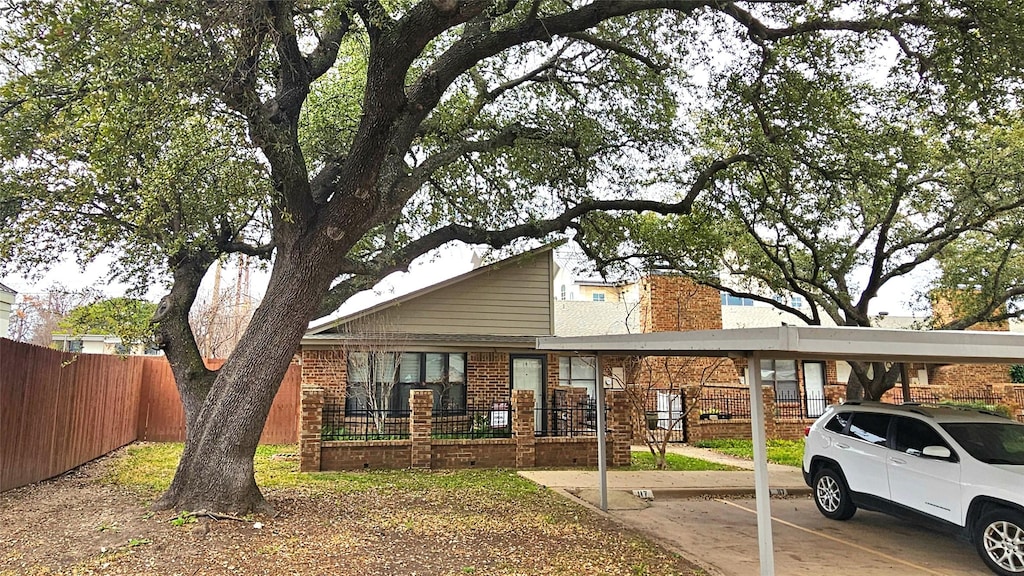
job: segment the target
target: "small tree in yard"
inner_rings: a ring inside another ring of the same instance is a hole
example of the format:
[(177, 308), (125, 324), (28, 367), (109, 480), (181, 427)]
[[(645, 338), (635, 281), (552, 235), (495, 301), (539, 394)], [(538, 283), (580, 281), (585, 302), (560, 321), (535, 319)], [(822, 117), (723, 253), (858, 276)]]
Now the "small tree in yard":
[[(666, 468), (666, 456), (668, 445), (673, 439), (679, 439), (673, 434), (680, 430), (690, 413), (700, 406), (699, 397), (705, 385), (713, 380), (715, 374), (727, 360), (719, 358), (677, 357), (631, 357), (625, 362), (624, 373), (628, 375), (626, 382), (618, 382), (629, 400), (634, 422), (634, 430), (643, 430), (643, 440), (654, 458), (656, 469)], [(651, 398), (656, 399), (657, 420), (650, 418)], [(695, 389), (695, 397), (687, 397)]]
[(407, 410), (408, 406), (392, 406), (393, 396), (401, 371), (402, 347), (405, 337), (395, 331), (393, 324), (383, 314), (349, 327), (348, 334), (353, 339), (342, 346), (348, 367), (346, 382), (346, 411), (350, 408), (358, 413), (365, 411), (371, 419), (377, 434), (385, 434), (388, 414), (392, 409)]
[[(116, 256), (113, 275), (147, 286), (158, 282), (170, 288), (154, 317), (158, 341), (169, 359), (185, 412), (186, 444), (173, 481), (155, 507), (242, 513), (270, 510), (254, 480), (253, 457), (274, 396), (311, 319), (334, 311), (351, 296), (434, 249), (455, 241), (499, 247), (574, 230), (581, 236), (607, 232), (580, 220), (601, 210), (685, 214), (718, 177), (769, 150), (760, 143), (723, 148), (697, 126), (710, 103), (749, 93), (747, 79), (758, 74), (764, 54), (777, 55), (787, 68), (781, 82), (831, 77), (859, 67), (882, 66), (876, 75), (902, 107), (945, 118), (984, 107), (1020, 108), (1011, 101), (1020, 75), (1023, 16), (1011, 0), (850, 1), (846, 2), (655, 0), (355, 0), (166, 2), (57, 0), (50, 2), (9, 2), (0, 7), (0, 261), (35, 270), (66, 249), (84, 261), (106, 251)], [(188, 316), (206, 271), (225, 253), (273, 260), (267, 291), (238, 345), (217, 372), (205, 368)], [(833, 122), (831, 115), (778, 126), (793, 131)], [(837, 108), (871, 108), (840, 99)], [(882, 44), (894, 50), (883, 59), (877, 52)]]

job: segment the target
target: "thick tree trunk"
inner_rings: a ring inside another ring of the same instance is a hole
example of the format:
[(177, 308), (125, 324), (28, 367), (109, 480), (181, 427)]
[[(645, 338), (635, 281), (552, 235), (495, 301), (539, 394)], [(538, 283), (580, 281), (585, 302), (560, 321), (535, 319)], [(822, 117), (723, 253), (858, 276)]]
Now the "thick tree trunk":
[(203, 510), (239, 515), (251, 512), (272, 513), (255, 482), (253, 460), (260, 436), (274, 398), (311, 317), (328, 287), (330, 275), (305, 262), (296, 263), (279, 256), (266, 295), (238, 346), (220, 370), (207, 393), (179, 382), (184, 404), (188, 406), (203, 396), (198, 411), (186, 410), (186, 439), (185, 448), (170, 488), (154, 506), (158, 509)]
[[(899, 380), (901, 372), (900, 364), (896, 363), (887, 367), (883, 362), (868, 363), (862, 362), (850, 362), (851, 374), (847, 386), (847, 398), (851, 400), (858, 399), (877, 401), (889, 390), (894, 387), (895, 383)], [(870, 378), (868, 374), (869, 367), (872, 372)]]
[(161, 302), (153, 319), (158, 325), (155, 339), (164, 351), (177, 385), (185, 414), (186, 428), (186, 439), (192, 435), (191, 426), (198, 422), (198, 415), (206, 395), (214, 380), (215, 374), (206, 368), (202, 356), (197, 348), (189, 320), (189, 314), (203, 278), (213, 260), (211, 255), (197, 255), (191, 258), (178, 258), (174, 267), (174, 283), (171, 291)]

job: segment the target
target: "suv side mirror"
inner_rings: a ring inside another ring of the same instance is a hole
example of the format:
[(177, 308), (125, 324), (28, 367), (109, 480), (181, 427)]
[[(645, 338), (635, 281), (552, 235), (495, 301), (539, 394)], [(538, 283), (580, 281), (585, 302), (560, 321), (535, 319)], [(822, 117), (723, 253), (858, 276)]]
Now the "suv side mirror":
[(951, 456), (951, 451), (946, 446), (939, 446), (927, 446), (923, 448), (922, 454), (924, 457), (940, 459), (949, 459)]

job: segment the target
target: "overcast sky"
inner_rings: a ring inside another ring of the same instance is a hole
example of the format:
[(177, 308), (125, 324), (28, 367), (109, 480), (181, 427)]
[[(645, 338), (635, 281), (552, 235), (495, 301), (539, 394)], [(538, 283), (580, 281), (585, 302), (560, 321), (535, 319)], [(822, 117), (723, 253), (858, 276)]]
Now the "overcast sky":
[[(339, 317), (470, 271), (472, 267), (473, 249), (467, 246), (459, 245), (419, 258), (410, 268), (410, 273), (395, 273), (376, 286), (374, 290), (362, 293), (352, 298), (337, 312), (329, 317)], [(72, 261), (64, 259), (38, 281), (31, 281), (23, 276), (12, 274), (0, 277), (0, 282), (23, 294), (36, 294), (44, 292), (57, 282), (72, 290), (89, 287), (101, 289), (108, 297), (123, 296), (130, 289), (127, 285), (107, 282), (109, 257), (102, 257), (83, 270)], [(915, 287), (922, 283), (911, 278), (892, 280), (872, 303), (871, 314), (883, 312), (898, 316), (923, 315), (913, 299)], [(250, 295), (259, 299), (265, 291), (268, 273), (254, 270), (250, 277)], [(149, 301), (158, 301), (167, 290), (161, 286), (153, 286), (145, 296)], [(233, 268), (226, 268), (222, 273), (222, 287), (233, 281), (236, 274)], [(202, 291), (211, 292), (213, 269), (204, 280)], [(917, 271), (918, 279), (926, 279), (928, 270)]]

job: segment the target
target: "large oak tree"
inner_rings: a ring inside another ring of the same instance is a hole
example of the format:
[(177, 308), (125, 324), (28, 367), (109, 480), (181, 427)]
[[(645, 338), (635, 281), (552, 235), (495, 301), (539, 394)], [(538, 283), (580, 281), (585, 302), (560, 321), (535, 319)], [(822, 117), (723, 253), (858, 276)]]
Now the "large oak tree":
[[(45, 264), (56, 252), (72, 247), (83, 261), (107, 250), (121, 255), (115, 274), (144, 282), (167, 280), (169, 290), (156, 315), (158, 337), (172, 365), (186, 415), (186, 446), (174, 479), (158, 506), (239, 513), (268, 508), (253, 478), (252, 457), (272, 399), (310, 319), (335, 309), (352, 294), (436, 247), (455, 241), (499, 246), (574, 229), (579, 235), (594, 234), (579, 218), (597, 211), (688, 214), (696, 198), (723, 174), (758, 157), (762, 150), (744, 147), (727, 150), (707, 142), (696, 121), (721, 98), (747, 89), (733, 79), (775, 46), (812, 70), (826, 72), (872, 65), (882, 78), (912, 79), (922, 89), (914, 100), (928, 109), (1003, 96), (1015, 69), (1021, 17), (1007, 0), (857, 1), (721, 0), (371, 0), (99, 2), (70, 0), (6, 4), (0, 53), (1, 257), (24, 267)], [(220, 371), (205, 369), (187, 320), (202, 277), (217, 258), (230, 252), (265, 258), (272, 264), (268, 289), (243, 338)], [(889, 46), (892, 59), (878, 62)], [(666, 190), (682, 192), (665, 201)]]

